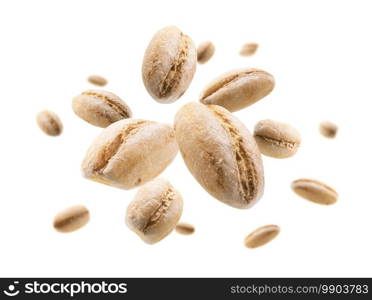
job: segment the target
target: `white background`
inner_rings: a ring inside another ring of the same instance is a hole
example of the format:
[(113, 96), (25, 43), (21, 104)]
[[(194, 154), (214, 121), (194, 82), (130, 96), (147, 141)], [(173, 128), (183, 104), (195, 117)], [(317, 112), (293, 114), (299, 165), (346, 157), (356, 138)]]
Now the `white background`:
[[(0, 268), (0, 276), (286, 276), (371, 276), (372, 229), (371, 168), (371, 86), (372, 52), (371, 33), (372, 23), (370, 1), (174, 1), (26, 1), (0, 1), (0, 98), (1, 106)], [(296, 157), (280, 160), (264, 157), (266, 180), (265, 194), (258, 204), (249, 210), (239, 210), (223, 204), (209, 196), (190, 175), (179, 154), (171, 166), (163, 173), (183, 195), (185, 204), (182, 220), (196, 225), (196, 233), (191, 236), (172, 234), (156, 245), (146, 245), (126, 227), (124, 220), (126, 207), (136, 192), (116, 189), (83, 179), (80, 173), (80, 163), (89, 144), (101, 130), (79, 119), (71, 110), (72, 97), (92, 87), (86, 80), (87, 75), (100, 74), (109, 80), (106, 89), (119, 95), (131, 106), (135, 117), (172, 123), (175, 112), (185, 103), (197, 100), (202, 88), (217, 75), (231, 69), (245, 66), (262, 68), (276, 76), (276, 87), (268, 97), (250, 107), (235, 113), (251, 131), (257, 121), (268, 118), (291, 123), (302, 133), (303, 142)], [(145, 91), (141, 77), (141, 67), (144, 51), (153, 34), (165, 25), (176, 25), (197, 43), (210, 39), (216, 44), (216, 54), (209, 63), (198, 66), (193, 82), (185, 95), (173, 105), (157, 104)], [(334, 187), (340, 194), (339, 200), (334, 206), (321, 206), (299, 198), (290, 189), (291, 181), (302, 177), (318, 179)], [(85, 204), (91, 211), (91, 222), (81, 230), (70, 234), (60, 234), (52, 228), (54, 214), (73, 204)], [(244, 237), (256, 227), (272, 223), (280, 226), (282, 231), (276, 240), (254, 251), (243, 246)], [(35, 114), (44, 109), (55, 111), (64, 122), (64, 133), (55, 139), (44, 135), (36, 125)], [(318, 125), (324, 118), (339, 124), (339, 134), (335, 140), (327, 140), (319, 134)], [(241, 45), (249, 40), (260, 44), (256, 56), (243, 58), (238, 55)]]

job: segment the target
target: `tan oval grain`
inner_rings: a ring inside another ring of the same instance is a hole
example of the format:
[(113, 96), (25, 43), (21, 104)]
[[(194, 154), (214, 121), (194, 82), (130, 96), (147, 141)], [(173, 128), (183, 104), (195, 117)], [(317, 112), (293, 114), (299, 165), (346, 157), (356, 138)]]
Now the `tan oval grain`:
[(257, 143), (262, 154), (267, 156), (281, 159), (290, 157), (295, 155), (301, 143), (301, 137), (299, 132), (292, 126), (286, 123), (276, 121), (272, 120), (260, 120), (256, 125), (254, 129), (254, 137)]
[(36, 117), (37, 123), (41, 130), (46, 134), (50, 136), (57, 136), (61, 134), (63, 129), (63, 126), (61, 121), (59, 117), (54, 113), (50, 111), (46, 110), (39, 112)]
[(240, 51), (240, 55), (243, 56), (251, 56), (255, 54), (258, 48), (258, 45), (259, 44), (251, 42), (253, 43), (247, 43), (243, 45)]
[(328, 205), (333, 204), (337, 201), (338, 197), (337, 193), (334, 189), (327, 185), (319, 181), (311, 179), (300, 179), (293, 181), (291, 187), (295, 193), (303, 198), (316, 203), (324, 205)]
[(246, 247), (251, 248), (256, 248), (262, 246), (266, 244), (272, 240), (279, 234), (280, 230), (279, 226), (275, 225), (267, 225), (258, 228), (248, 235), (245, 239), (244, 243)]
[(185, 235), (190, 235), (194, 233), (195, 231), (195, 230), (194, 226), (188, 223), (178, 223), (175, 229), (177, 233)]
[(83, 176), (91, 180), (124, 189), (130, 189), (143, 184), (157, 177), (174, 159), (178, 151), (178, 147), (175, 138), (175, 134), (173, 128), (169, 125), (146, 120), (134, 119), (125, 119), (114, 123), (104, 129), (98, 137), (93, 141), (86, 154), (82, 164), (82, 168)]
[(230, 71), (216, 78), (205, 87), (200, 96), (200, 103), (218, 105), (227, 109), (231, 112), (237, 111), (253, 104), (268, 95), (273, 89), (275, 85), (274, 77), (269, 73), (259, 69), (247, 68)]
[(118, 96), (110, 92), (103, 90), (88, 90), (73, 98), (72, 105), (73, 110), (78, 117), (95, 126), (104, 128), (117, 121), (132, 117), (132, 112), (128, 105)]
[(320, 123), (319, 129), (321, 134), (325, 137), (330, 138), (334, 138), (336, 135), (338, 130), (338, 126), (335, 124), (329, 121), (324, 121)]
[(88, 209), (84, 206), (80, 205), (76, 205), (68, 208), (62, 211), (56, 215), (53, 225), (56, 230), (63, 233), (67, 233), (75, 231), (79, 229), (88, 223), (90, 216)]
[(134, 198), (127, 208), (126, 217), (126, 225), (133, 231), (145, 242), (149, 244), (153, 244), (163, 239), (173, 231), (181, 216), (183, 207), (183, 201), (181, 196), (177, 190), (166, 179), (158, 178), (141, 187), (137, 192)]
[(92, 84), (99, 86), (105, 86), (108, 82), (104, 77), (97, 75), (92, 75), (90, 76), (89, 76), (87, 80)]
[(183, 106), (176, 114), (174, 125), (177, 141), (183, 158), (190, 172), (204, 189), (215, 198), (229, 205), (237, 208), (246, 209), (252, 206), (261, 198), (264, 188), (264, 173), (261, 156), (255, 140), (246, 127), (232, 114), (221, 106), (213, 105), (203, 105), (194, 101)]
[(142, 68), (142, 77), (145, 87), (152, 98), (160, 103), (172, 103), (181, 97), (185, 92), (189, 86), (193, 78), (196, 69), (197, 55), (195, 47), (190, 37), (186, 35), (174, 26), (168, 26), (158, 31), (154, 36), (147, 48), (144, 56)]
[(215, 48), (214, 44), (210, 41), (205, 41), (200, 44), (197, 49), (197, 57), (198, 63), (203, 64), (210, 60), (214, 54), (215, 50)]

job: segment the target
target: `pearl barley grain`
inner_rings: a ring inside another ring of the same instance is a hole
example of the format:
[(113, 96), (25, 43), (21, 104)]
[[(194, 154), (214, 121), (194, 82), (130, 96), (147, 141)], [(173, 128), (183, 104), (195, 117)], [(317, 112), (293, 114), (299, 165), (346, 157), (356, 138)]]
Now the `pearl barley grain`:
[(37, 123), (41, 130), (46, 134), (50, 136), (56, 136), (60, 135), (63, 129), (63, 126), (58, 116), (54, 113), (50, 111), (46, 110), (39, 112), (36, 117)]
[(272, 240), (279, 234), (280, 230), (279, 226), (275, 225), (267, 225), (258, 228), (248, 235), (245, 239), (244, 243), (247, 248), (256, 248), (262, 246), (266, 244)]
[(243, 56), (251, 56), (255, 54), (258, 48), (258, 44), (256, 43), (247, 43), (243, 45), (240, 51), (240, 55)]
[(293, 181), (291, 187), (294, 192), (301, 197), (305, 199), (313, 202), (319, 204), (325, 205), (329, 205), (333, 204), (337, 201), (338, 197), (338, 193), (334, 189), (327, 185), (319, 181), (311, 179), (300, 179)]
[(80, 205), (76, 205), (68, 208), (62, 211), (56, 215), (53, 225), (56, 230), (63, 233), (67, 233), (75, 231), (79, 229), (88, 223), (90, 216), (88, 209), (84, 206)]
[(152, 98), (160, 103), (172, 103), (181, 97), (185, 92), (189, 86), (193, 78), (196, 69), (197, 57), (196, 49), (190, 37), (186, 35), (174, 26), (168, 26), (158, 31), (149, 44), (144, 56), (142, 68), (142, 77), (145, 87)]
[(190, 235), (194, 233), (195, 231), (195, 230), (194, 226), (188, 223), (178, 223), (175, 229), (177, 233), (184, 235)]
[(218, 77), (209, 83), (202, 92), (200, 96), (200, 101), (204, 104), (210, 104), (222, 106), (232, 112), (240, 110), (253, 104), (268, 95), (273, 89), (275, 85), (275, 81), (273, 76), (267, 72), (259, 69), (247, 68), (230, 71)]
[(170, 125), (139, 119), (125, 119), (114, 123), (104, 129), (98, 137), (93, 142), (89, 148), (82, 164), (82, 172), (84, 177), (91, 180), (124, 189), (130, 189), (141, 185), (157, 177), (174, 159), (178, 151), (178, 147), (175, 138), (175, 134), (173, 129)]
[(87, 79), (90, 83), (98, 86), (104, 86), (108, 83), (106, 79), (104, 77), (97, 75), (92, 75), (87, 78)]
[(320, 123), (319, 129), (321, 134), (325, 137), (329, 138), (333, 138), (336, 136), (338, 129), (337, 125), (329, 121), (324, 121)]
[(76, 115), (92, 125), (104, 128), (117, 121), (132, 117), (132, 112), (128, 105), (118, 96), (110, 92), (102, 90), (88, 90), (74, 97), (72, 103), (72, 108)]
[(166, 179), (158, 178), (146, 184), (138, 190), (133, 200), (128, 206), (126, 216), (126, 225), (133, 231), (146, 243), (153, 244), (163, 239), (173, 231), (177, 224), (181, 216), (183, 207), (183, 201), (181, 196), (177, 190)]
[(245, 126), (232, 114), (221, 106), (213, 105), (204, 105), (196, 102), (192, 102), (185, 105), (176, 113), (174, 126), (177, 140), (183, 158), (189, 170), (202, 187), (215, 198), (231, 206), (242, 209), (251, 207), (262, 197), (264, 186), (264, 173), (260, 151), (253, 137)]
[(214, 54), (215, 50), (215, 48), (214, 44), (210, 41), (205, 41), (200, 44), (197, 49), (197, 59), (199, 64), (203, 64), (207, 62), (211, 59)]
[(301, 137), (298, 131), (292, 126), (286, 123), (279, 122), (271, 120), (262, 120), (257, 123), (254, 130), (254, 137), (262, 154), (270, 157), (277, 158), (287, 158), (293, 156), (297, 151), (300, 145), (301, 141)]

